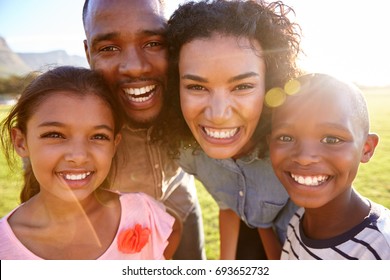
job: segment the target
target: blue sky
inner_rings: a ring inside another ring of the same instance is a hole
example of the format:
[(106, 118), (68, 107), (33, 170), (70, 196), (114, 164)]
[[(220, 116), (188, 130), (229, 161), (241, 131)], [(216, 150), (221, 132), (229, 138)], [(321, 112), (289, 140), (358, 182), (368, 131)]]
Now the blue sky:
[[(390, 17), (388, 13), (390, 9), (390, 1), (386, 0), (283, 0), (295, 9), (296, 17), (292, 19), (300, 24), (304, 35), (302, 45), (306, 55), (301, 61), (301, 65), (306, 69), (312, 71), (326, 72), (361, 84), (372, 85), (390, 84)], [(69, 53), (84, 56), (83, 43), (84, 35), (81, 17), (81, 12), (84, 0), (0, 0), (0, 36), (5, 37), (11, 49), (17, 52), (39, 52), (62, 49)], [(174, 9), (181, 0), (167, 0), (170, 10)]]

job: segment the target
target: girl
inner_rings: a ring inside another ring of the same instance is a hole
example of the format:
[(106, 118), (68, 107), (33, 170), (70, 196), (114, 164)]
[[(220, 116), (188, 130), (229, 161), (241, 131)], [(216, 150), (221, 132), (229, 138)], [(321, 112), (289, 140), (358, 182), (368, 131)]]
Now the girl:
[[(274, 174), (267, 153), (265, 137), (269, 131), (269, 118), (263, 107), (265, 92), (274, 87), (281, 87), (290, 79), (299, 74), (295, 62), (299, 49), (299, 30), (288, 18), (289, 9), (280, 2), (270, 4), (260, 1), (235, 1), (218, 0), (210, 1), (190, 2), (179, 7), (171, 17), (168, 23), (168, 35), (170, 62), (170, 101), (170, 111), (172, 122), (167, 123), (168, 139), (174, 154), (179, 156), (179, 163), (183, 169), (200, 180), (219, 205), (221, 259), (248, 258), (264, 258), (259, 254), (261, 247), (257, 247), (254, 240), (245, 249), (238, 243), (240, 220), (250, 227), (256, 229), (256, 240), (261, 235), (267, 259), (280, 258), (281, 248), (280, 241), (284, 240), (288, 222), (296, 206), (291, 203), (287, 193)], [(274, 234), (274, 228), (278, 234), (278, 239)], [(180, 150), (183, 143), (185, 149)], [(249, 254), (254, 248), (256, 252)]]
[(119, 132), (122, 126), (122, 113), (118, 102), (107, 88), (99, 74), (86, 69), (63, 66), (47, 72), (39, 76), (26, 87), (19, 100), (8, 116), (2, 123), (2, 143), (9, 163), (12, 163), (12, 149), (27, 162), (24, 187), (21, 196), (23, 203), (0, 220), (0, 259), (164, 259), (163, 253), (173, 224), (173, 218), (165, 212), (164, 208), (146, 195), (138, 193), (120, 195), (106, 190), (109, 186), (106, 177), (110, 171), (112, 160), (121, 137)]

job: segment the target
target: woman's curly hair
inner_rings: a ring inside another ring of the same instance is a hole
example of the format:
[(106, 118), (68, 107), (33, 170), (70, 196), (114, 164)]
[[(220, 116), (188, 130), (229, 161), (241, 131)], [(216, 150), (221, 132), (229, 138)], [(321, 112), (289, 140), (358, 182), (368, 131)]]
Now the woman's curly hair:
[[(179, 78), (178, 67), (180, 51), (184, 44), (200, 38), (208, 38), (216, 34), (225, 36), (242, 37), (257, 41), (262, 48), (266, 67), (265, 86), (266, 91), (274, 87), (281, 87), (289, 80), (298, 76), (300, 72), (296, 64), (296, 59), (300, 52), (300, 27), (288, 19), (288, 14), (295, 12), (281, 2), (268, 3), (258, 0), (241, 0), (235, 1), (221, 0), (205, 1), (198, 2), (190, 2), (182, 5), (176, 10), (168, 21), (167, 40), (169, 47), (169, 79), (165, 102), (166, 102), (165, 111), (164, 136), (169, 145), (171, 153), (175, 156), (179, 156), (179, 148), (182, 144), (197, 145), (185, 121), (180, 109)], [(261, 119), (255, 132), (254, 139), (257, 142), (265, 141), (265, 137), (269, 130), (269, 109), (264, 107)]]

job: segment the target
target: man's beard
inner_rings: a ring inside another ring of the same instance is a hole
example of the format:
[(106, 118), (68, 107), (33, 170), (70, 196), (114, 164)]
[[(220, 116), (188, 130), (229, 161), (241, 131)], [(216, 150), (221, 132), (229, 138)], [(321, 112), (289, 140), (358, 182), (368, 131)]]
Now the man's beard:
[(142, 120), (135, 120), (129, 116), (127, 114), (126, 117), (126, 125), (127, 125), (132, 128), (148, 128), (154, 125), (161, 114), (161, 111), (160, 114), (159, 114), (153, 118)]

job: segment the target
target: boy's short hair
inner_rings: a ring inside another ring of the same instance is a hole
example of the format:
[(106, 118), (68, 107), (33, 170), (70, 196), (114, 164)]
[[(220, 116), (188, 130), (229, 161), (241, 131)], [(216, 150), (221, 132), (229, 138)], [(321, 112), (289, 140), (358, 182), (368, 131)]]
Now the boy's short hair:
[(308, 94), (312, 95), (321, 94), (326, 94), (330, 92), (336, 92), (339, 94), (347, 95), (350, 103), (353, 108), (351, 118), (355, 119), (356, 123), (363, 129), (363, 133), (368, 134), (370, 129), (369, 124), (369, 115), (366, 100), (363, 93), (356, 85), (342, 80), (330, 75), (321, 73), (309, 73), (301, 76), (294, 80), (294, 84), (296, 85), (295, 94), (287, 95), (287, 98), (293, 98), (294, 95), (299, 94)]

